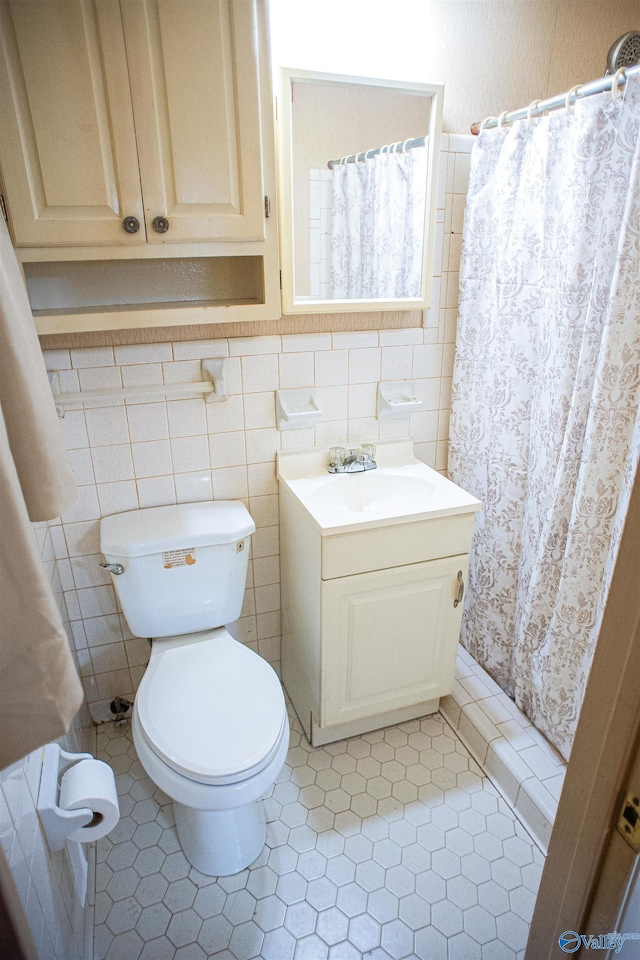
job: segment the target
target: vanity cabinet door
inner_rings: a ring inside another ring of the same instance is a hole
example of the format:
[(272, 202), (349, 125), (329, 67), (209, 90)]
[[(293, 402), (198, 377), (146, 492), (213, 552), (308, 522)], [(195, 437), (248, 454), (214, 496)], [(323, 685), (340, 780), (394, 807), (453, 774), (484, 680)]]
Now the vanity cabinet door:
[[(55, 2), (39, 0), (5, 0), (0, 5), (0, 157), (12, 230), (16, 246), (46, 246), (56, 244), (114, 244), (137, 245), (145, 241), (143, 212), (127, 66), (119, 3), (74, 0)], [(136, 217), (141, 225), (137, 233), (127, 233), (123, 227), (124, 217)]]
[(462, 613), (462, 604), (454, 605), (458, 590), (458, 570), (466, 581), (468, 557), (463, 555), (327, 581), (322, 584), (323, 639), (321, 725), (338, 724), (438, 698), (450, 693)]
[[(255, 0), (152, 0), (121, 0), (132, 94), (148, 242), (215, 240), (263, 240), (265, 235), (261, 143), (260, 92), (258, 69), (258, 26)], [(167, 232), (158, 232), (157, 217), (168, 220)]]

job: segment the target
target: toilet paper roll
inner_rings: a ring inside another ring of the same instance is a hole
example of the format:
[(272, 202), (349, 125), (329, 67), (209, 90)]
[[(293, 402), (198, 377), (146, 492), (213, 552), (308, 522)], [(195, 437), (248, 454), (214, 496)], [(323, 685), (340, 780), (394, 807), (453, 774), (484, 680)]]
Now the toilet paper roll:
[(114, 773), (109, 765), (99, 760), (91, 759), (84, 759), (71, 767), (64, 773), (60, 785), (59, 807), (69, 811), (88, 808), (95, 814), (92, 821), (84, 827), (77, 828), (68, 835), (68, 839), (83, 842), (90, 842), (106, 836), (117, 824), (120, 816)]

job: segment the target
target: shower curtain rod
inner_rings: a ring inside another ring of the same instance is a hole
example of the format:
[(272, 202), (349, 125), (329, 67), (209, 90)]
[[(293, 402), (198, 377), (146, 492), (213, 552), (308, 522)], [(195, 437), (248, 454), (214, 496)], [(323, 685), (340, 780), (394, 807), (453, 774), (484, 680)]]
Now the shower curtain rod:
[(390, 144), (385, 147), (373, 149), (346, 156), (340, 159), (331, 160), (327, 163), (327, 167), (331, 169), (336, 166), (346, 163), (364, 162), (368, 157), (377, 155), (383, 152), (406, 152), (406, 150), (427, 145), (426, 144), (427, 137), (421, 137), (398, 142), (394, 144)]
[(629, 68), (624, 68), (615, 74), (603, 77), (585, 84), (576, 86), (566, 93), (554, 96), (545, 100), (535, 101), (531, 106), (512, 111), (505, 112), (498, 117), (490, 117), (482, 121), (477, 121), (472, 124), (470, 130), (473, 135), (478, 135), (481, 127), (485, 129), (498, 126), (500, 120), (504, 123), (510, 123), (517, 120), (535, 116), (550, 110), (569, 105), (579, 99), (613, 89), (614, 82), (617, 86), (624, 86), (629, 76), (640, 73), (640, 64)]

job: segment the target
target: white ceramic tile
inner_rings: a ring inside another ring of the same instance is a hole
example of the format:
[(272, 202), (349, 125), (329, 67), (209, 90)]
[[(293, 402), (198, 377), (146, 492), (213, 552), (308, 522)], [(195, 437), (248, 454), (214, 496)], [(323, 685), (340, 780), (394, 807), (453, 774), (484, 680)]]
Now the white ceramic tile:
[(314, 353), (310, 352), (300, 353), (282, 353), (279, 358), (279, 381), (280, 389), (289, 389), (312, 386), (314, 385)]
[(127, 406), (127, 416), (129, 428), (130, 442), (140, 442), (165, 439), (169, 436), (168, 429), (167, 410), (165, 402), (157, 402)]
[(212, 469), (212, 475), (214, 499), (242, 499), (248, 497), (247, 466), (238, 466), (236, 467), (229, 467), (222, 469)]
[(244, 408), (242, 395), (234, 395), (222, 402), (212, 402), (206, 404), (207, 426), (207, 432), (212, 434), (244, 430)]
[(129, 442), (129, 437), (127, 419), (124, 407), (120, 406), (85, 410), (85, 417), (90, 446), (102, 446)]
[(86, 522), (68, 523), (65, 522), (63, 529), (65, 541), (67, 547), (68, 555), (72, 557), (77, 556), (95, 554), (99, 552), (99, 524), (98, 520), (91, 520)]
[(157, 476), (157, 477), (138, 479), (136, 483), (140, 508), (168, 505), (176, 502), (175, 481), (178, 477), (170, 476)]
[(141, 478), (167, 475), (173, 472), (169, 440), (157, 440), (147, 442), (133, 443), (131, 447), (136, 478)]
[(332, 344), (334, 349), (357, 348), (377, 347), (379, 344), (378, 331), (363, 331), (361, 332), (336, 332), (332, 334)]
[(110, 483), (98, 484), (97, 489), (100, 508), (100, 515), (103, 516), (138, 508), (138, 501), (135, 481), (129, 480)]
[(67, 448), (72, 449), (86, 448), (89, 444), (84, 411), (67, 411), (64, 418), (60, 421)]
[(92, 367), (78, 370), (78, 380), (81, 391), (82, 390), (122, 388), (122, 379), (119, 367)]
[(214, 339), (216, 340), (192, 341), (178, 341), (173, 343), (173, 355), (176, 361), (187, 360), (191, 360), (210, 359), (229, 355), (229, 345), (227, 339)]
[(95, 481), (92, 459), (88, 448), (68, 450), (68, 455), (75, 482), (79, 485), (92, 485)]
[(177, 438), (170, 441), (171, 451), (174, 473), (177, 474), (210, 469), (208, 440), (206, 436)]
[(441, 390), (441, 381), (436, 377), (431, 379), (414, 379), (414, 390), (416, 397), (424, 402), (425, 406), (425, 410), (436, 410), (440, 408)]
[(120, 444), (93, 448), (91, 454), (96, 483), (104, 483), (132, 479), (134, 475), (130, 444)]
[(283, 353), (327, 350), (331, 350), (331, 334), (328, 333), (324, 334), (306, 334), (282, 335), (282, 349)]
[(167, 402), (167, 408), (169, 427), (169, 433), (171, 437), (182, 437), (204, 435), (207, 430), (205, 410), (205, 403), (201, 398), (196, 399), (178, 400)]
[(171, 343), (156, 343), (154, 344), (137, 344), (117, 346), (114, 349), (116, 364), (121, 365), (129, 364), (156, 363), (173, 359), (173, 352)]
[(275, 392), (248, 394), (244, 397), (244, 428), (247, 430), (275, 427), (276, 422), (275, 409)]
[(229, 348), (231, 356), (240, 356), (240, 357), (276, 354), (281, 351), (281, 341), (279, 336), (266, 336), (264, 337), (234, 338), (229, 340)]
[(202, 470), (193, 472), (176, 474), (175, 479), (175, 484), (177, 503), (184, 503), (208, 500), (212, 500), (212, 487), (211, 474), (209, 470)]
[(278, 390), (278, 355), (267, 355), (265, 356), (243, 356), (241, 361), (242, 367), (242, 379), (244, 394)]
[(114, 365), (114, 352), (113, 347), (107, 346), (105, 347), (81, 348), (75, 348), (71, 350), (71, 363), (74, 368), (87, 367), (110, 366)]
[[(353, 349), (349, 350), (349, 383), (353, 383), (376, 382), (380, 380), (381, 354), (380, 348), (376, 347), (371, 348)], [(385, 348), (391, 350), (395, 348)]]
[(64, 524), (95, 519), (101, 515), (98, 501), (97, 488), (93, 485), (77, 486), (78, 500), (68, 510), (63, 513), (62, 518)]
[(270, 461), (275, 459), (276, 452), (280, 446), (280, 432), (274, 428), (267, 428), (258, 430), (247, 430), (245, 434), (246, 440), (246, 451), (247, 463), (256, 463)]
[(246, 462), (245, 433), (238, 431), (218, 434), (209, 437), (210, 461), (213, 469), (244, 465)]
[[(183, 863), (171, 821), (164, 820), (161, 848), (142, 846), (157, 834), (145, 808), (155, 806), (159, 823), (165, 816), (162, 796), (149, 781), (127, 778), (121, 783), (122, 803), (130, 810), (132, 824), (146, 820), (129, 838), (118, 841), (98, 867), (98, 886), (119, 898), (105, 915), (112, 928), (102, 923), (96, 927), (97, 960), (109, 956), (114, 931), (129, 926), (142, 943), (160, 947), (166, 929), (182, 945), (189, 960), (230, 948), (230, 956), (294, 957), (311, 956), (359, 957), (382, 946), (387, 956), (440, 956), (439, 947), (451, 945), (451, 957), (480, 958), (483, 945), (490, 942), (496, 957), (505, 955), (505, 943), (497, 940), (496, 917), (507, 918), (501, 927), (508, 942), (521, 941), (527, 922), (522, 919), (541, 874), (528, 871), (529, 890), (518, 876), (520, 868), (503, 855), (502, 841), (483, 827), (483, 815), (465, 820), (473, 834), (453, 825), (459, 814), (446, 802), (462, 793), (498, 817), (498, 796), (489, 781), (479, 778), (472, 794), (466, 794), (468, 771), (439, 793), (438, 800), (398, 802), (389, 820), (387, 796), (380, 796), (379, 784), (386, 782), (389, 789), (404, 783), (405, 768), (398, 759), (408, 736), (401, 726), (373, 734), (392, 737), (389, 763), (401, 767), (392, 784), (373, 770), (371, 779), (362, 778), (362, 793), (351, 794), (335, 785), (352, 783), (350, 750), (369, 760), (377, 741), (362, 737), (308, 753), (297, 719), (292, 715), (290, 760), (267, 802), (267, 846), (255, 864), (238, 876), (218, 880), (203, 877)], [(100, 757), (117, 763), (125, 754), (135, 766), (135, 755), (128, 730), (105, 725), (99, 734)], [(439, 718), (416, 722), (418, 732), (461, 757), (466, 754)], [(100, 676), (101, 693), (113, 692), (128, 679), (126, 671), (115, 670)], [(434, 818), (451, 825), (451, 834), (467, 853), (461, 857), (445, 846), (445, 832), (428, 821)], [(373, 806), (364, 821), (349, 807), (367, 797)], [(534, 865), (533, 843), (524, 840), (516, 855)], [(278, 645), (260, 641), (263, 656), (275, 655)], [(170, 860), (175, 857), (181, 874), (172, 879)], [(124, 882), (117, 884), (111, 870), (118, 865)], [(132, 874), (131, 888), (123, 889), (126, 869)], [(482, 885), (482, 906), (477, 901), (475, 883)], [(167, 941), (166, 955), (172, 957), (176, 942)], [(416, 848), (404, 865), (403, 854)], [(514, 822), (502, 813), (507, 827)], [(416, 831), (413, 820), (424, 825)], [(427, 785), (433, 786), (428, 768)]]
[(348, 408), (348, 388), (345, 384), (344, 386), (338, 386), (316, 387), (315, 393), (316, 397), (316, 402), (321, 412), (320, 420), (346, 420)]
[[(161, 363), (143, 363), (121, 367), (122, 382), (124, 387), (144, 385), (157, 385), (163, 383), (163, 368)], [(131, 404), (133, 398), (127, 398)]]
[(438, 411), (429, 411), (411, 414), (409, 421), (410, 425), (409, 429), (411, 438), (418, 443), (433, 442), (437, 440), (438, 415)]
[(315, 355), (315, 380), (316, 386), (321, 387), (337, 385), (345, 385), (348, 381), (348, 361), (349, 355), (347, 350), (331, 350), (333, 351), (317, 352)]
[(376, 416), (376, 407), (378, 386), (377, 382), (375, 383), (353, 384), (348, 387), (348, 406), (349, 418), (372, 418)]
[(71, 366), (70, 350), (66, 349), (53, 349), (51, 350), (43, 350), (43, 355), (45, 362), (46, 369), (49, 371), (58, 371), (72, 367)]
[(386, 346), (382, 348), (381, 379), (393, 381), (406, 380), (410, 380), (413, 372), (413, 347), (408, 345), (403, 346)]
[(379, 330), (379, 341), (381, 347), (397, 345), (406, 345), (421, 344), (423, 341), (423, 332), (421, 327), (384, 330)]

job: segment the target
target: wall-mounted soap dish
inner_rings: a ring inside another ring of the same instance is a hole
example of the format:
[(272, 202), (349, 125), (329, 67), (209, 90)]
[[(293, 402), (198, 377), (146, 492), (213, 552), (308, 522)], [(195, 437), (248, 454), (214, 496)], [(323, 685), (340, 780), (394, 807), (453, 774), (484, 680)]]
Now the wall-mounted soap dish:
[(377, 408), (377, 418), (382, 419), (410, 417), (411, 413), (418, 412), (424, 409), (424, 402), (415, 397), (414, 384), (410, 381), (402, 381), (398, 382), (387, 382), (378, 384)]
[(321, 415), (321, 411), (318, 407), (315, 398), (315, 392), (311, 387), (301, 389), (276, 391), (276, 407), (277, 429), (281, 431), (293, 429), (300, 429), (314, 427)]

